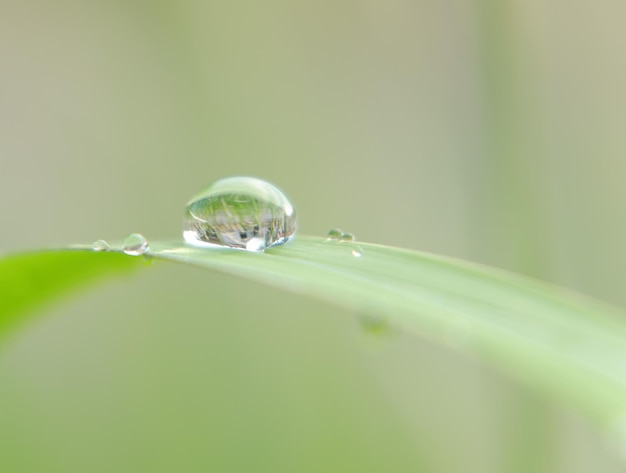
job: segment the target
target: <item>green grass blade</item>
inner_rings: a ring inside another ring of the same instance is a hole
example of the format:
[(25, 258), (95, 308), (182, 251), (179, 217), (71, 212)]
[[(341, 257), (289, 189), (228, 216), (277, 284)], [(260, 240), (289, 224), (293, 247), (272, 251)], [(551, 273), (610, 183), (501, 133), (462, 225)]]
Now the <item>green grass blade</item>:
[[(364, 243), (331, 242), (318, 238), (300, 236), (291, 244), (257, 253), (226, 249), (201, 249), (189, 247), (177, 242), (151, 242), (149, 253), (152, 257), (224, 272), (348, 308), (359, 315), (382, 318), (389, 324), (442, 343), (450, 343), (482, 359), (530, 387), (558, 400), (574, 405), (599, 423), (610, 423), (626, 412), (626, 316), (618, 310), (566, 290), (499, 270), (430, 254)], [(118, 268), (142, 260), (111, 252), (103, 253), (63, 251), (56, 253), (42, 253), (30, 255), (32, 259), (46, 258), (59, 267), (65, 265), (63, 285), (84, 279), (80, 274), (88, 265), (110, 264), (111, 268)], [(39, 300), (55, 291), (54, 268), (45, 276), (38, 277), (43, 286), (32, 294)], [(23, 309), (27, 301), (1, 305), (0, 316), (5, 318), (15, 307)], [(0, 267), (4, 278), (12, 270), (5, 260)], [(362, 252), (362, 257), (355, 257), (352, 251), (358, 247)], [(14, 270), (19, 272), (20, 265), (18, 259), (12, 263)], [(212, 294), (208, 286), (206, 296)]]
[[(300, 237), (292, 244), (259, 254), (226, 250), (209, 251), (182, 246), (177, 243), (152, 243), (151, 254), (158, 257), (226, 272), (343, 306), (366, 316), (383, 317), (391, 324), (437, 341), (460, 345), (516, 378), (557, 398), (575, 404), (600, 422), (609, 422), (626, 410), (626, 316), (617, 310), (572, 292), (534, 280), (491, 268), (434, 255), (371, 244), (327, 242), (319, 238)], [(356, 258), (351, 251), (359, 246), (364, 254)]]
[(129, 270), (137, 266), (138, 261), (116, 253), (105, 254), (92, 252), (63, 250), (65, 251), (44, 251), (9, 255), (0, 259), (0, 339), (16, 324), (24, 320), (29, 311), (56, 297), (99, 277)]

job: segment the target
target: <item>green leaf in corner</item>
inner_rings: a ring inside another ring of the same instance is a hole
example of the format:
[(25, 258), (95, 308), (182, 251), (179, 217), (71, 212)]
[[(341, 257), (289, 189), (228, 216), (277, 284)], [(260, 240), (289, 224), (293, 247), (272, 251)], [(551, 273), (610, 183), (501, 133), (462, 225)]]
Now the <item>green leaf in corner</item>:
[(0, 339), (16, 324), (24, 320), (30, 310), (42, 305), (46, 302), (102, 276), (124, 272), (136, 267), (139, 261), (116, 253), (98, 253), (91, 251), (57, 250), (43, 251), (8, 255), (0, 259)]

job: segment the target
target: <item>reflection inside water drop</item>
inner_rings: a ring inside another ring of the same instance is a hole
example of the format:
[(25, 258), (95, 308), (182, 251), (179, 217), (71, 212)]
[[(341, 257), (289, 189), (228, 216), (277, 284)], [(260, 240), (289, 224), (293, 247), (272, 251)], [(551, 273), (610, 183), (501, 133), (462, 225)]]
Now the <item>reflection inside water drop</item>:
[(352, 255), (353, 256), (359, 258), (363, 256), (363, 249), (359, 246), (357, 246), (357, 247), (353, 249), (351, 253)]
[(148, 242), (144, 236), (137, 233), (133, 233), (126, 238), (123, 243), (123, 252), (128, 255), (134, 256), (138, 256), (142, 255), (147, 251), (148, 247)]
[(186, 207), (183, 229), (183, 239), (190, 245), (204, 247), (219, 246), (244, 249), (250, 251), (259, 251), (272, 246), (285, 243), (293, 237), (296, 229), (296, 216), (294, 208), (287, 198), (279, 189), (263, 180), (247, 177), (234, 177), (219, 180), (194, 197)]

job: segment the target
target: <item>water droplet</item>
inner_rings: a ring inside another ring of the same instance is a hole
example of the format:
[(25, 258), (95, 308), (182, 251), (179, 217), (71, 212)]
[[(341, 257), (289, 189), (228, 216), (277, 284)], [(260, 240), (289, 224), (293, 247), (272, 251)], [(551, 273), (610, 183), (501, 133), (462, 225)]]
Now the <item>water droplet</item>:
[(381, 315), (367, 314), (363, 314), (359, 316), (359, 322), (362, 329), (365, 332), (372, 335), (380, 335), (385, 334), (390, 332), (391, 328), (387, 319)]
[(128, 255), (134, 256), (138, 256), (142, 255), (147, 251), (148, 247), (148, 242), (144, 236), (137, 233), (133, 233), (126, 238), (123, 243), (123, 252)]
[(110, 248), (109, 244), (104, 240), (96, 240), (92, 245), (93, 252), (94, 251), (99, 252), (104, 251), (108, 251)]
[(351, 253), (353, 257), (362, 257), (363, 255), (363, 249), (359, 246), (358, 246), (354, 248)]
[(296, 215), (292, 205), (284, 194), (274, 186), (263, 180), (247, 177), (233, 177), (217, 181), (195, 196), (186, 207), (183, 230), (183, 238), (189, 245), (205, 247), (220, 246), (244, 249), (250, 251), (260, 251), (272, 246), (285, 243), (293, 237), (296, 229)]
[(340, 240), (342, 235), (343, 235), (343, 231), (340, 229), (332, 229), (328, 232), (327, 239), (327, 240), (338, 241)]
[(341, 241), (344, 242), (351, 242), (356, 241), (356, 238), (354, 234), (348, 233), (343, 233), (340, 238)]

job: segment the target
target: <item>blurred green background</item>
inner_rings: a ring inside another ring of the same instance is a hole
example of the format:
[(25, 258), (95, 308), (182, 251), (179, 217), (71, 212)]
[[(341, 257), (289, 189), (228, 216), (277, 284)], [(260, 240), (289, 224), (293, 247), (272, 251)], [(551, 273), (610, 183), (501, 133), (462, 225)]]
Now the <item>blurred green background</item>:
[[(230, 175), (255, 175), (275, 183), (290, 196), (298, 211), (300, 233), (320, 235), (339, 226), (365, 241), (436, 252), (509, 269), (565, 285), (622, 306), (626, 305), (623, 202), (626, 141), (625, 3), (613, 0), (582, 2), (525, 0), (421, 1), (393, 0), (222, 2), (198, 1), (2, 1), (0, 12), (0, 200), (3, 204), (0, 249), (6, 251), (121, 238), (134, 231), (156, 239), (179, 235), (186, 200), (211, 181)], [(362, 333), (354, 315), (230, 278), (162, 264), (156, 269), (87, 294), (15, 336), (0, 355), (0, 466), (15, 471), (621, 471), (598, 433), (565, 407), (549, 405), (460, 353), (397, 332), (377, 338)]]

